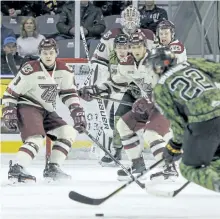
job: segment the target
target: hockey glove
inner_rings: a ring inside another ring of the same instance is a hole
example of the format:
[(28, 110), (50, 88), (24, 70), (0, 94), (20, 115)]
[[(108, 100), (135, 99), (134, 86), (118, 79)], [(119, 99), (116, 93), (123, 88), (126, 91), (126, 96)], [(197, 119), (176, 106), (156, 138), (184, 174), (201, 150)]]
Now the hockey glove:
[(172, 141), (172, 140), (171, 138), (164, 149), (163, 154), (163, 158), (164, 158), (166, 162), (171, 163), (180, 159), (182, 155), (181, 149), (182, 145), (183, 144), (178, 144)]
[(94, 85), (90, 86), (86, 86), (80, 89), (79, 92), (79, 96), (86, 101), (90, 101), (93, 100), (93, 96), (107, 96), (111, 94), (111, 89), (109, 85), (105, 83), (100, 86)]
[(142, 114), (146, 114), (150, 115), (150, 114), (152, 110), (153, 108), (154, 110), (154, 103), (149, 100), (148, 98), (142, 97), (143, 98), (138, 98), (140, 99), (136, 100), (132, 107), (132, 112), (135, 113)]
[(87, 125), (86, 119), (84, 111), (84, 109), (78, 105), (76, 106), (72, 106), (70, 110), (71, 112), (71, 117), (73, 118), (74, 122), (74, 127), (79, 133), (83, 133), (83, 130), (86, 129)]
[(16, 131), (18, 128), (18, 122), (17, 113), (17, 109), (18, 108), (14, 107), (7, 106), (2, 109), (2, 118), (4, 122), (5, 127), (9, 130), (12, 131)]

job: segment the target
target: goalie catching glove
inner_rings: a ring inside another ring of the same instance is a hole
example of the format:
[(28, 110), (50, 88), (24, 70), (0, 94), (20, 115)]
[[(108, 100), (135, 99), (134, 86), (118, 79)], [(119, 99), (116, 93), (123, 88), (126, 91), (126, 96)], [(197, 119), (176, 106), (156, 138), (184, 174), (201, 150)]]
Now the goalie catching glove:
[(83, 133), (87, 126), (87, 124), (84, 111), (83, 108), (78, 105), (73, 105), (70, 107), (71, 117), (73, 118), (74, 122), (74, 127), (79, 133)]
[(12, 131), (16, 131), (18, 128), (18, 123), (17, 112), (17, 108), (15, 107), (7, 106), (2, 109), (2, 118), (4, 122), (5, 127), (9, 130)]
[(94, 85), (90, 86), (86, 86), (80, 89), (79, 92), (79, 96), (86, 101), (91, 101), (95, 98), (92, 97), (96, 97), (100, 96), (102, 97), (110, 95), (112, 92), (111, 88), (108, 84), (104, 83), (100, 86)]
[(180, 159), (182, 154), (181, 150), (182, 144), (179, 144), (172, 141), (172, 140), (171, 138), (164, 149), (163, 153), (163, 157), (167, 162), (171, 163)]

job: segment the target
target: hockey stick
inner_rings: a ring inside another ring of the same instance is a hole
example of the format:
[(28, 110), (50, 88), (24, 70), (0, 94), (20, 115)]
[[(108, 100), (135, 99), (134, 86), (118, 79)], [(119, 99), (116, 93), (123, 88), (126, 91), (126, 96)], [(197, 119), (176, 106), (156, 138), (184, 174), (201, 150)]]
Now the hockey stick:
[(14, 76), (16, 76), (18, 72), (18, 70), (16, 66), (15, 60), (12, 54), (10, 53), (6, 55), (6, 61), (10, 70)]
[(84, 133), (100, 148), (107, 154), (108, 154), (111, 159), (116, 163), (125, 171), (127, 175), (131, 177), (131, 179), (134, 179), (137, 184), (143, 189), (145, 188), (145, 184), (142, 183), (137, 180), (135, 180), (135, 177), (128, 171), (124, 165), (123, 165), (116, 159), (114, 157), (110, 152), (97, 141), (96, 138), (95, 138), (85, 129), (84, 128)]
[(143, 172), (138, 175), (138, 176), (124, 184), (105, 197), (101, 198), (91, 198), (78, 193), (74, 191), (70, 191), (69, 196), (69, 198), (75, 201), (86, 204), (91, 205), (99, 205), (101, 204), (116, 194), (122, 190), (127, 187), (135, 181), (137, 180), (144, 175), (154, 168), (163, 161), (163, 159), (159, 160), (159, 161), (152, 165)]
[(131, 106), (134, 104), (126, 101), (125, 101), (112, 98), (109, 98), (101, 96), (91, 96), (95, 99), (100, 99), (107, 100), (118, 103), (123, 104), (121, 105)]
[(182, 190), (190, 184), (190, 181), (188, 181), (182, 185), (179, 189), (169, 192), (158, 190), (147, 189), (147, 191), (148, 193), (156, 196), (169, 197), (174, 197), (178, 195)]
[(84, 48), (88, 62), (89, 66), (89, 73), (85, 81), (84, 82), (84, 86), (88, 85), (88, 82), (89, 84), (91, 78), (93, 74), (93, 68), (91, 67), (91, 63), (90, 61), (88, 48), (87, 43), (86, 41), (83, 27), (81, 25), (80, 30), (80, 31), (84, 47)]

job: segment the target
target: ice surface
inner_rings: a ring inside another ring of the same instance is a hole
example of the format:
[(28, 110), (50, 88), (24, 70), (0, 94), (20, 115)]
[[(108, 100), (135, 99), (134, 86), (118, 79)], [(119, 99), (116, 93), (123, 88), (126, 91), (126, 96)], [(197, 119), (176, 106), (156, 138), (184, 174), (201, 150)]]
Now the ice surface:
[[(100, 206), (91, 206), (78, 203), (69, 199), (68, 196), (69, 191), (73, 190), (91, 197), (102, 197), (108, 194), (123, 183), (116, 180), (116, 176), (117, 168), (103, 168), (94, 160), (68, 160), (62, 168), (73, 176), (72, 181), (61, 184), (57, 183), (47, 184), (42, 177), (42, 171), (44, 167), (43, 161), (35, 161), (29, 171), (37, 177), (38, 181), (36, 184), (30, 184), (15, 186), (3, 186), (7, 179), (8, 161), (13, 156), (3, 155), (1, 162), (1, 204), (1, 218), (6, 219), (97, 219), (161, 219), (220, 219), (220, 195), (216, 193), (206, 190), (195, 185), (190, 185), (175, 198), (169, 198), (155, 197), (148, 194), (134, 183), (129, 187), (125, 189), (110, 199)], [(161, 189), (165, 188), (170, 190), (177, 188), (180, 184), (170, 185), (156, 184), (156, 187)], [(103, 213), (105, 217), (95, 217), (95, 213)], [(151, 163), (146, 162), (148, 166)]]

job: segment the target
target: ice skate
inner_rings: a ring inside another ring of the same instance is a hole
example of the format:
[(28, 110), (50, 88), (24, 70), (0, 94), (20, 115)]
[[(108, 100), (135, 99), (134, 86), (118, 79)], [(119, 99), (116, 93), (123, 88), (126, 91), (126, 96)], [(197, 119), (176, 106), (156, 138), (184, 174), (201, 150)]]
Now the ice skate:
[(36, 177), (33, 176), (26, 172), (26, 171), (23, 167), (18, 164), (16, 164), (12, 165), (12, 161), (10, 161), (9, 164), (8, 179), (12, 182), (17, 183), (15, 182), (22, 183), (26, 183), (27, 181), (31, 181), (36, 182)]
[(66, 180), (64, 179), (70, 180), (71, 178), (71, 176), (63, 172), (60, 168), (58, 164), (54, 163), (48, 163), (45, 168), (43, 173), (43, 177), (47, 179), (51, 179), (55, 181), (58, 180)]
[(175, 181), (179, 175), (176, 169), (176, 167), (174, 161), (173, 163), (165, 163), (164, 167), (163, 165), (163, 170), (152, 174), (150, 176), (150, 180), (159, 180), (163, 179), (161, 180)]
[[(131, 174), (135, 176), (145, 171), (146, 169), (146, 168), (143, 157), (139, 157), (141, 158), (134, 159), (132, 160), (132, 164), (131, 168), (128, 168), (128, 171), (132, 173)], [(131, 177), (127, 175), (125, 171), (123, 169), (119, 169), (121, 170), (118, 170), (117, 174), (118, 176), (118, 180), (121, 181), (126, 181), (130, 179), (131, 179)]]
[[(104, 167), (114, 167), (118, 165), (116, 164), (115, 161), (112, 160), (110, 156), (106, 154), (105, 157), (104, 155), (100, 161), (100, 165)], [(115, 150), (115, 154), (113, 155), (116, 160), (121, 160), (122, 156), (121, 157), (122, 149), (123, 148), (116, 148)]]

